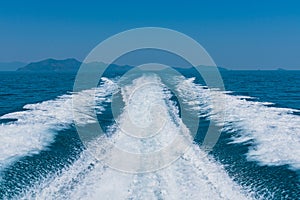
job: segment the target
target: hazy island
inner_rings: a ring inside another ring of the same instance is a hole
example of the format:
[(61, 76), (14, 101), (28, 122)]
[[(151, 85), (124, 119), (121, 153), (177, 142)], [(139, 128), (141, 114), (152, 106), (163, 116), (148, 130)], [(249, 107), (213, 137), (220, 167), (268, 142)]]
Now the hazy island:
[(69, 58), (69, 59), (60, 60), (52, 59), (48, 59), (37, 62), (33, 62), (23, 67), (17, 69), (17, 71), (25, 71), (44, 72), (77, 72), (81, 64), (81, 62), (73, 58)]
[[(23, 67), (18, 68), (17, 71), (40, 72), (77, 72), (82, 63), (82, 62), (79, 61), (73, 58), (70, 58), (62, 60), (58, 60), (50, 58), (51, 59), (46, 59), (41, 61), (29, 63)], [(125, 65), (121, 65), (111, 64), (110, 67), (115, 68), (115, 69), (119, 67), (125, 68), (130, 69), (128, 68), (133, 68), (133, 66)], [(229, 70), (223, 67), (218, 67), (219, 71), (226, 71)], [(90, 65), (101, 64), (99, 65), (104, 65), (104, 63), (90, 63)], [(175, 68), (184, 69), (189, 68), (191, 67), (173, 67)], [(207, 66), (201, 66), (201, 67), (209, 69), (209, 67)]]

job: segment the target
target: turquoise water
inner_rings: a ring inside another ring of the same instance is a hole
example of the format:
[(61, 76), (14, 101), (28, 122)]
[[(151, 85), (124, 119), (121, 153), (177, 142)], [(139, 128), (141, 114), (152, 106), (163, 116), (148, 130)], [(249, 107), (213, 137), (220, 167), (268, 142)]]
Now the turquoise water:
[[(101, 190), (101, 179), (90, 179), (101, 164), (96, 160), (84, 155), (85, 149), (75, 129), (71, 108), (72, 90), (75, 74), (69, 73), (42, 73), (0, 72), (1, 85), (0, 90), (0, 127), (3, 147), (0, 153), (0, 199), (21, 198), (41, 198), (45, 190), (48, 198), (71, 198), (74, 192), (80, 198), (94, 191), (89, 188), (82, 189), (87, 179), (90, 185), (97, 185), (99, 194), (105, 193), (106, 189)], [(241, 189), (237, 190), (250, 198), (273, 199), (298, 199), (300, 195), (300, 161), (298, 153), (300, 148), (300, 82), (300, 71), (222, 71), (222, 76), (226, 90), (232, 93), (215, 93), (224, 96), (228, 99), (226, 106), (228, 118), (218, 142), (207, 156), (216, 165), (224, 170), (217, 171), (228, 178)], [(200, 86), (204, 84), (194, 71), (186, 69), (180, 72), (186, 76), (179, 85), (182, 89), (183, 94), (176, 96), (171, 92), (172, 97), (164, 100), (173, 102), (175, 106), (180, 107), (178, 99), (183, 99), (191, 113), (199, 114), (199, 128), (194, 140), (200, 146), (210, 123), (216, 123), (220, 120), (217, 112), (212, 112), (213, 108), (208, 109), (206, 98), (210, 98), (209, 93)], [(97, 112), (97, 118), (109, 137), (115, 121), (110, 107), (112, 102), (100, 100), (99, 104), (101, 112)], [(198, 193), (201, 200), (201, 191), (206, 186), (195, 184), (196, 180), (183, 178), (178, 181), (186, 193)], [(147, 181), (143, 182), (145, 177), (140, 177), (139, 182), (143, 187), (152, 189), (161, 187), (155, 185), (150, 187)], [(208, 178), (216, 172), (210, 172), (209, 164), (203, 168)], [(131, 199), (131, 186), (126, 186), (119, 191), (128, 191), (128, 198)], [(221, 183), (213, 186), (218, 191), (227, 186)], [(159, 194), (155, 193), (157, 199), (164, 198), (164, 192), (160, 190)], [(193, 173), (186, 169), (182, 175), (188, 177)], [(100, 93), (102, 98), (109, 99), (112, 95)], [(113, 80), (117, 74), (107, 74), (108, 79)], [(105, 81), (101, 81), (99, 87), (106, 88)], [(165, 190), (167, 194), (172, 194), (171, 187)], [(116, 91), (117, 95), (122, 96), (121, 91)], [(160, 178), (169, 181), (162, 174)], [(112, 178), (110, 183), (114, 184), (115, 179)], [(187, 104), (194, 100), (196, 104)], [(193, 93), (183, 93), (187, 91), (193, 91)], [(196, 77), (194, 81), (189, 78)], [(158, 181), (161, 185), (164, 181)]]

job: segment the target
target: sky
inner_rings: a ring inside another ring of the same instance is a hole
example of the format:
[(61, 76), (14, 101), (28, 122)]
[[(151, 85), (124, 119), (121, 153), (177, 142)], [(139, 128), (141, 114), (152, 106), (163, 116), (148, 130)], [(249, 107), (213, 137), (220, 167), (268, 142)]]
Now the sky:
[(300, 70), (300, 1), (284, 0), (239, 0), (173, 1), (107, 1), (39, 1), (29, 0), (25, 1), (3, 0), (0, 4), (0, 62), (8, 62), (15, 61), (30, 62), (50, 58), (62, 59), (70, 57), (83, 60), (94, 47), (107, 38), (122, 31), (140, 27), (162, 27), (172, 29), (183, 33), (193, 38), (203, 46), (213, 59), (217, 65), (232, 69), (275, 69), (280, 68)]

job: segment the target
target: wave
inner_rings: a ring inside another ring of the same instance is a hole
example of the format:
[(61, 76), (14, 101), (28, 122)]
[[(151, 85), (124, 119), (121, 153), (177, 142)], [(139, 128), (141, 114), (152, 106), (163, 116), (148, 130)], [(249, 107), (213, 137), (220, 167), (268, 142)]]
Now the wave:
[[(108, 95), (112, 93), (116, 88), (115, 84), (108, 79), (102, 77), (102, 84), (98, 87), (94, 89), (86, 90), (76, 93), (67, 94), (60, 96), (54, 100), (50, 100), (34, 104), (29, 104), (24, 106), (24, 111), (9, 113), (0, 117), (0, 119), (15, 119), (16, 121), (0, 124), (0, 168), (5, 166), (20, 157), (32, 154), (37, 154), (53, 142), (56, 132), (68, 128), (75, 122), (82, 125), (95, 122), (90, 113), (95, 111), (100, 113), (104, 109), (100, 103), (109, 100)], [(73, 108), (72, 101), (74, 95), (79, 96), (82, 102), (80, 107)], [(94, 102), (89, 101), (91, 96), (95, 96), (97, 104), (96, 108), (91, 106)], [(72, 111), (77, 112), (76, 118), (73, 117)]]
[[(177, 84), (177, 90), (184, 102), (190, 105), (191, 110), (197, 111), (201, 117), (205, 117), (218, 123), (223, 127), (223, 131), (229, 133), (238, 132), (239, 134), (232, 137), (231, 143), (247, 143), (253, 145), (249, 149), (247, 156), (248, 160), (257, 161), (263, 165), (272, 165), (276, 166), (283, 165), (287, 165), (296, 170), (300, 169), (300, 116), (292, 114), (300, 111), (298, 110), (286, 108), (271, 107), (272, 103), (268, 102), (264, 102), (246, 101), (252, 97), (228, 95), (229, 92), (219, 91), (215, 89), (208, 89), (207, 87), (194, 83), (195, 78), (185, 79), (182, 77), (177, 77), (175, 80)], [(222, 104), (225, 106), (217, 106)]]
[[(79, 159), (59, 174), (50, 174), (48, 178), (42, 181), (30, 190), (25, 192), (18, 198), (25, 199), (33, 199), (37, 197), (43, 199), (100, 199), (146, 199), (244, 199), (251, 198), (251, 194), (249, 194), (232, 181), (221, 165), (191, 141), (189, 148), (174, 161), (168, 163), (158, 170), (153, 170), (149, 172), (143, 171), (148, 165), (157, 167), (154, 160), (143, 160), (148, 153), (160, 151), (165, 147), (172, 144), (176, 136), (184, 134), (187, 129), (178, 116), (178, 109), (170, 99), (171, 95), (166, 89), (158, 77), (153, 75), (146, 75), (134, 80), (131, 85), (122, 87), (121, 91), (125, 106), (123, 112), (119, 117), (116, 124), (109, 130), (113, 132), (107, 135), (103, 135), (89, 144), (88, 150), (83, 151)], [(134, 161), (129, 157), (119, 157), (115, 154), (114, 149), (122, 149), (122, 151), (136, 155), (138, 159)], [(128, 173), (126, 166), (133, 168), (136, 173)], [(168, 158), (161, 154), (159, 161), (163, 162)], [(117, 160), (116, 164), (111, 162), (112, 157)]]

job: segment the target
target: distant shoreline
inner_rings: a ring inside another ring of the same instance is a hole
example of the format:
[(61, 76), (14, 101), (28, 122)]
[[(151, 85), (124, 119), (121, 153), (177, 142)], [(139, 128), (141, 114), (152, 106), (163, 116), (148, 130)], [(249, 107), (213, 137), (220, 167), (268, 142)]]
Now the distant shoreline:
[[(48, 59), (43, 60), (36, 62), (27, 63), (19, 62), (0, 62), (0, 71), (4, 71), (11, 72), (16, 71), (37, 72), (77, 72), (82, 63), (82, 62), (77, 60), (74, 58), (69, 58), (62, 60), (54, 59), (50, 58)], [(300, 71), (300, 67), (299, 69), (287, 69), (283, 68), (271, 69), (233, 69), (222, 67), (218, 67), (219, 71)], [(181, 66), (183, 67), (176, 66), (175, 69), (187, 69), (192, 68), (191, 66), (185, 67), (187, 66)], [(127, 66), (134, 67), (134, 66), (127, 65)], [(121, 67), (124, 65), (118, 65)], [(105, 64), (103, 63), (98, 63), (101, 64)]]

